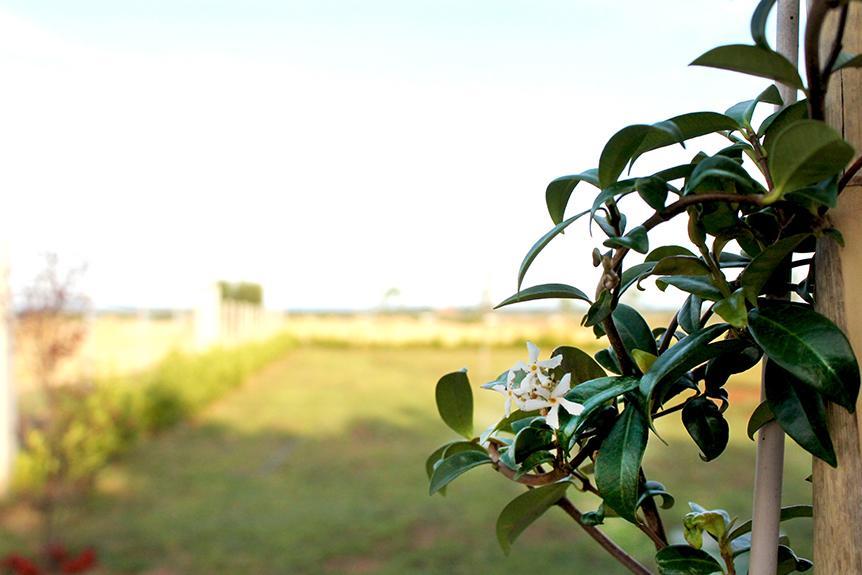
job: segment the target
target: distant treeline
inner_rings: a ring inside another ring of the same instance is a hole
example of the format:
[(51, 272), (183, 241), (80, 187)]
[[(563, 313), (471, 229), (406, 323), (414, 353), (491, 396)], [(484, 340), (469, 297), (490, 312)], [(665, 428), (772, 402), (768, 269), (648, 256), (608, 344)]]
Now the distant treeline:
[(257, 305), (261, 305), (263, 301), (263, 290), (260, 284), (245, 282), (239, 282), (233, 283), (224, 281), (220, 281), (219, 286), (221, 293), (221, 297), (223, 301), (232, 301), (243, 302)]

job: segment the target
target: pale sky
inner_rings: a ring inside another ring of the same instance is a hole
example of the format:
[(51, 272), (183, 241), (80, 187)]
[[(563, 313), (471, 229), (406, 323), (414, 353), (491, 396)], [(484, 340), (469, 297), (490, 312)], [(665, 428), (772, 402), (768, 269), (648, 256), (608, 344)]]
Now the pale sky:
[[(688, 62), (718, 44), (748, 42), (748, 19), (755, 0), (559, 1), (451, 0), (75, 0), (0, 0), (0, 195), (3, 199), (0, 233), (10, 245), (14, 285), (19, 286), (35, 273), (41, 252), (57, 251), (64, 260), (89, 263), (87, 290), (96, 306), (191, 307), (203, 285), (219, 279), (261, 281), (268, 305), (277, 308), (369, 308), (378, 304), (387, 288), (398, 287), (406, 306), (476, 305), (486, 289), (495, 301), (514, 293), (517, 267), (530, 245), (552, 226), (544, 204), (544, 188), (554, 177), (595, 167), (606, 138), (627, 124), (655, 122), (683, 112), (724, 109), (759, 92), (769, 83), (721, 71), (687, 67)], [(595, 286), (588, 250), (593, 244), (582, 225), (554, 242), (536, 262), (525, 285), (554, 281), (574, 284), (590, 294)], [(671, 152), (681, 161), (722, 142), (713, 140)], [(590, 205), (593, 193), (585, 185), (569, 213)], [(666, 154), (658, 153), (639, 162), (636, 171), (650, 172)], [(681, 232), (667, 229), (652, 241)]]

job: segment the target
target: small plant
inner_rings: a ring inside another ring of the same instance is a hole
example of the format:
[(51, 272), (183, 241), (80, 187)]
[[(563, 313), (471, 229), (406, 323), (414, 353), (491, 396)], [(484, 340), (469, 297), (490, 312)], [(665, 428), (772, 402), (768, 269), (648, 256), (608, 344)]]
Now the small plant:
[[(722, 510), (709, 510), (692, 503), (683, 525), (686, 543), (670, 545), (660, 512), (675, 503), (662, 484), (647, 477), (641, 464), (656, 420), (676, 413), (706, 462), (719, 458), (728, 443), (729, 426), (723, 415), (729, 404), (728, 379), (764, 360), (765, 401), (752, 413), (749, 434), (773, 419), (804, 449), (833, 466), (838, 464), (824, 416), (827, 401), (853, 411), (860, 386), (859, 366), (846, 336), (828, 319), (815, 311), (814, 252), (817, 241), (843, 242), (840, 232), (832, 226), (827, 213), (860, 165), (859, 160), (844, 172), (854, 155), (852, 147), (824, 121), (823, 105), (830, 75), (841, 68), (862, 66), (862, 56), (841, 53), (842, 25), (823, 66), (818, 50), (820, 31), (827, 12), (837, 9), (845, 23), (849, 1), (813, 1), (806, 36), (807, 87), (794, 65), (768, 45), (764, 25), (775, 0), (761, 0), (751, 20), (753, 45), (720, 46), (700, 56), (692, 64), (731, 70), (768, 79), (804, 92), (808, 99), (785, 106), (755, 126), (754, 114), (760, 104), (784, 104), (775, 84), (724, 112), (690, 112), (658, 123), (628, 126), (614, 134), (604, 147), (597, 168), (553, 180), (546, 189), (546, 202), (554, 227), (534, 244), (520, 265), (517, 292), (496, 307), (553, 297), (581, 300), (590, 305), (582, 322), (609, 346), (592, 356), (575, 347), (558, 347), (543, 361), (537, 348), (528, 342), (528, 357), (482, 387), (504, 395), (504, 417), (477, 436), (473, 430), (472, 393), (466, 370), (446, 374), (437, 383), (436, 400), (442, 420), (465, 440), (450, 442), (432, 453), (427, 462), (431, 494), (440, 492), (466, 471), (484, 464), (530, 489), (505, 506), (496, 524), (499, 543), (506, 553), (521, 532), (553, 505), (560, 507), (631, 573), (651, 573), (596, 527), (612, 517), (635, 524), (655, 545), (657, 565), (663, 574), (737, 574), (736, 560), (750, 551), (751, 522), (740, 523)], [(521, 288), (528, 269), (547, 244), (581, 218), (607, 237), (590, 257), (602, 274), (593, 298), (574, 286), (555, 283)], [(666, 327), (652, 327), (636, 309), (620, 302), (624, 293), (652, 278), (660, 292), (671, 286), (689, 295)], [(711, 155), (701, 152), (655, 173), (620, 179), (644, 153), (711, 134), (726, 140), (726, 146)], [(688, 245), (651, 246), (650, 231), (680, 216), (688, 219)], [(591, 208), (566, 218), (567, 204), (581, 182), (597, 188)], [(779, 573), (806, 571), (812, 563), (797, 557), (785, 540), (777, 548)], [(644, 222), (630, 227), (621, 203), (638, 198), (654, 212)], [(570, 488), (597, 496), (595, 511), (581, 512), (565, 495)], [(811, 515), (811, 506), (790, 506), (781, 511), (782, 520)], [(704, 533), (716, 542), (718, 558), (703, 549)], [(634, 263), (628, 261), (636, 253), (645, 257)], [(795, 283), (791, 271), (804, 272)]]

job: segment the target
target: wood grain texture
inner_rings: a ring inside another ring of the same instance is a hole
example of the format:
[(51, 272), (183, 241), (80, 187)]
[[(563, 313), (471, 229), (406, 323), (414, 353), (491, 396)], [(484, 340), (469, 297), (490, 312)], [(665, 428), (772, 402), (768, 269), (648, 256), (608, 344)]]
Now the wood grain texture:
[[(856, 413), (852, 414), (831, 403), (827, 409), (827, 418), (838, 460), (838, 468), (834, 469), (819, 460), (814, 459), (814, 557), (817, 573), (830, 574), (862, 573), (862, 402), (857, 401)], [(830, 239), (823, 239), (818, 244), (816, 257), (818, 309), (845, 330), (858, 357), (862, 350), (862, 302), (858, 299), (862, 286), (862, 185), (849, 185), (841, 195), (838, 206), (832, 213), (832, 220), (845, 237), (847, 248), (843, 249)], [(826, 103), (826, 120), (840, 132), (858, 151), (862, 150), (862, 71), (852, 69), (832, 76)], [(858, 3), (851, 3), (843, 50), (853, 53), (862, 52), (862, 6)], [(836, 18), (830, 17), (823, 35), (824, 47), (820, 50), (827, 53), (835, 32)]]

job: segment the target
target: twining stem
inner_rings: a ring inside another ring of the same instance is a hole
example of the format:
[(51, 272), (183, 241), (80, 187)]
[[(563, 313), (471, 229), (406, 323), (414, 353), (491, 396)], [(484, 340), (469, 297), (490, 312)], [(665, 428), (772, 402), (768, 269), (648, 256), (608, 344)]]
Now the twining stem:
[(591, 537), (621, 564), (631, 572), (637, 575), (652, 575), (651, 571), (630, 555), (596, 527), (583, 523), (582, 514), (572, 503), (568, 498), (564, 497), (557, 502), (557, 506), (561, 508)]
[(662, 338), (657, 351), (657, 355), (660, 355), (667, 350), (672, 340), (678, 326), (678, 319), (679, 313), (674, 314)]
[(838, 182), (838, 186), (839, 194), (849, 185), (853, 178), (860, 169), (862, 169), (862, 156), (859, 156), (847, 169)]
[(821, 70), (820, 49), (820, 37), (824, 23), (829, 11), (839, 6), (839, 2), (835, 0), (812, 0), (810, 7), (805, 32), (805, 67), (809, 84), (808, 91), (809, 112), (811, 119), (820, 120), (825, 120), (825, 97), (832, 68), (841, 48), (846, 20), (847, 5), (843, 6), (836, 37), (826, 67)]

